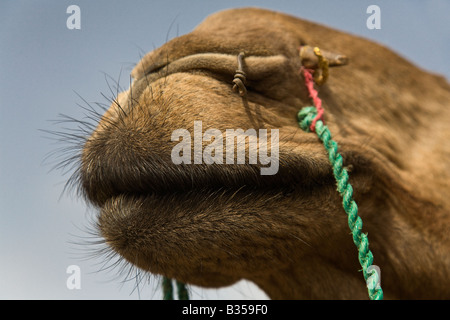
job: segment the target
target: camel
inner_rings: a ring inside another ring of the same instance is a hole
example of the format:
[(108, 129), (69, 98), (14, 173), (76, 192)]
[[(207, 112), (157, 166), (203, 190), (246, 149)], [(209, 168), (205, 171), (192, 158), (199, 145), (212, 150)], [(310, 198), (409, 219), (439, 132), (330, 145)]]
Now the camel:
[[(336, 141), (348, 172), (375, 264), (381, 271), (381, 283), (385, 299), (450, 299), (450, 160), (450, 86), (443, 77), (424, 71), (382, 45), (282, 13), (256, 8), (241, 8), (222, 11), (209, 16), (190, 33), (177, 37), (145, 55), (132, 70), (130, 88), (120, 93), (103, 115), (82, 148), (77, 176), (79, 187), (87, 201), (98, 208), (97, 230), (112, 251), (129, 263), (144, 271), (202, 287), (217, 288), (230, 285), (242, 279), (252, 281), (272, 299), (367, 299), (367, 289), (327, 155), (316, 134), (299, 129), (297, 114), (301, 108), (312, 105), (301, 69), (307, 67), (319, 70), (313, 56), (300, 57), (303, 46), (318, 47), (330, 57), (329, 78), (318, 90), (325, 110), (323, 119)], [(261, 155), (276, 155), (277, 166), (267, 175), (260, 170), (270, 166)], [(229, 129), (241, 143), (226, 144)], [(237, 149), (243, 145), (246, 156), (238, 162)], [(255, 144), (258, 152), (265, 149), (266, 153), (249, 153)]]

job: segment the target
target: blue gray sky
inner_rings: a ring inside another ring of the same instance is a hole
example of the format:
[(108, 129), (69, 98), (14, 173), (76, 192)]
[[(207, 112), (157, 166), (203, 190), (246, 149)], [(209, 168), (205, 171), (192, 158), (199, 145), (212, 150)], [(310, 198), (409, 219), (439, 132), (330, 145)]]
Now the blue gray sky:
[[(445, 0), (421, 1), (417, 0), (377, 1), (352, 0), (338, 1), (329, 0), (301, 1), (287, 0), (267, 1), (234, 0), (228, 1), (202, 0), (178, 1), (172, 0), (136, 1), (72, 0), (48, 1), (0, 0), (0, 287), (0, 299), (160, 299), (161, 295), (156, 278), (136, 291), (134, 282), (121, 283), (120, 279), (114, 279), (114, 272), (98, 271), (100, 260), (87, 260), (71, 242), (80, 242), (79, 236), (85, 236), (81, 230), (93, 213), (75, 194), (61, 194), (68, 176), (57, 170), (51, 171), (52, 165), (43, 159), (57, 147), (40, 129), (59, 130), (50, 120), (58, 119), (58, 114), (66, 114), (81, 119), (84, 113), (79, 106), (82, 102), (78, 94), (88, 101), (107, 103), (102, 94), (110, 95), (105, 73), (116, 80), (120, 77), (120, 85), (127, 89), (131, 69), (144, 53), (160, 46), (170, 39), (189, 32), (208, 15), (221, 9), (252, 6), (274, 9), (374, 40), (389, 47), (423, 68), (441, 74), (450, 80), (450, 21), (450, 2)], [(192, 288), (192, 297), (198, 299), (242, 299), (265, 298), (264, 294), (251, 283), (242, 282), (231, 287), (218, 290)], [(377, 4), (381, 10), (381, 30), (369, 30), (366, 26), (367, 6)], [(66, 27), (67, 7), (74, 4), (81, 8), (81, 30), (70, 30)], [(66, 285), (67, 275), (66, 268), (70, 265), (78, 265), (81, 271), (81, 289), (69, 290)]]

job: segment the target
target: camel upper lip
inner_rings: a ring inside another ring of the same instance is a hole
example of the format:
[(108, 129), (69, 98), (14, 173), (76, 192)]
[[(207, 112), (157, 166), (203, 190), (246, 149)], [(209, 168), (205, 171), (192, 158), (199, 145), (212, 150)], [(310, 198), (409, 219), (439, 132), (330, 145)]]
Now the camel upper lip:
[(297, 188), (309, 188), (315, 185), (321, 185), (329, 180), (329, 172), (325, 170), (318, 170), (318, 167), (306, 159), (293, 159), (286, 154), (286, 158), (281, 160), (279, 170), (275, 175), (261, 176), (259, 165), (239, 164), (224, 165), (204, 164), (176, 165), (154, 156), (152, 162), (146, 162), (146, 164), (122, 166), (118, 168), (109, 168), (104, 164), (96, 166), (85, 166), (81, 170), (81, 187), (88, 201), (101, 207), (108, 199), (120, 195), (153, 195), (162, 196), (192, 192), (206, 192), (226, 190), (248, 190), (259, 191), (276, 190), (284, 192)]

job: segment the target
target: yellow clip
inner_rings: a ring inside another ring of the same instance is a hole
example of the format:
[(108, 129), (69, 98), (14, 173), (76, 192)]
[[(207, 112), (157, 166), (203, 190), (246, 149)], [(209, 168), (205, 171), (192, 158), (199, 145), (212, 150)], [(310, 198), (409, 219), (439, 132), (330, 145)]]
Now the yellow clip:
[(326, 81), (328, 78), (329, 73), (328, 71), (329, 67), (329, 63), (327, 59), (323, 56), (319, 48), (318, 47), (314, 47), (314, 54), (317, 56), (318, 60), (318, 68), (315, 70), (314, 75), (314, 80), (317, 85), (323, 85)]

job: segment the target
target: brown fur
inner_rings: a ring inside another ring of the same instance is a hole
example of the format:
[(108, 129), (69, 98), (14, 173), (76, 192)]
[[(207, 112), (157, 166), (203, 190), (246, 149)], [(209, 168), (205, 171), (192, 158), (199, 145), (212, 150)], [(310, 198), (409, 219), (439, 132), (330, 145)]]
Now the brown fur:
[[(205, 287), (221, 287), (245, 278), (253, 281), (273, 299), (367, 299), (367, 290), (341, 203), (323, 146), (313, 133), (304, 133), (298, 126), (295, 115), (303, 107), (311, 104), (299, 69), (301, 65), (298, 48), (304, 43), (347, 55), (350, 65), (330, 70), (330, 79), (320, 90), (325, 110), (325, 120), (339, 145), (355, 191), (355, 196), (374, 257), (374, 264), (381, 267), (384, 298), (450, 298), (450, 125), (450, 87), (443, 78), (423, 71), (384, 47), (366, 40), (283, 14), (257, 9), (238, 9), (220, 12), (209, 17), (191, 33), (174, 39), (145, 56), (132, 72), (134, 79), (130, 90), (121, 94), (101, 120), (96, 130), (84, 146), (81, 168), (81, 185), (89, 200), (100, 207), (99, 230), (109, 245), (129, 262), (147, 271)], [(204, 128), (228, 129), (269, 128), (280, 129), (280, 169), (275, 176), (260, 176), (259, 165), (241, 165), (173, 164), (170, 157), (172, 148), (177, 144), (169, 138), (175, 129), (185, 128), (192, 132), (194, 120), (202, 120)], [(245, 51), (248, 95), (245, 100), (231, 90), (236, 58), (240, 51)], [(210, 53), (213, 60), (186, 59), (180, 71), (171, 73), (165, 66), (182, 58), (201, 53)]]

